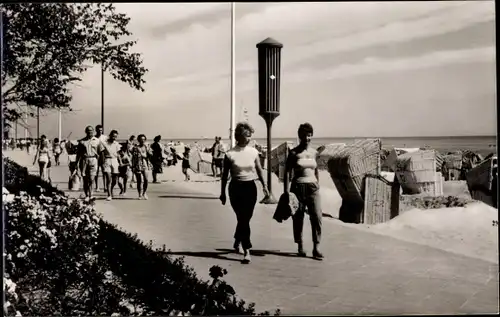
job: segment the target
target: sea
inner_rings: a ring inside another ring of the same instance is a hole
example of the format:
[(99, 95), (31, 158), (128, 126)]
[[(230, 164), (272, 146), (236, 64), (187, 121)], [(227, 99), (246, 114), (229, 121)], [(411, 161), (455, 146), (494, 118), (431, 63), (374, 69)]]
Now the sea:
[[(496, 136), (447, 136), (445, 137), (381, 137), (382, 144), (383, 148), (414, 148), (429, 147), (443, 153), (452, 152), (460, 150), (469, 150), (485, 156), (491, 153), (497, 153), (497, 143)], [(316, 148), (322, 145), (337, 143), (344, 143), (348, 144), (360, 139), (366, 139), (369, 137), (342, 138), (331, 137), (320, 137), (312, 139), (311, 145)], [(196, 143), (203, 148), (212, 146), (215, 140), (206, 138), (204, 138), (206, 139), (174, 139), (175, 142), (179, 141), (187, 145), (192, 145)], [(273, 148), (285, 142), (297, 143), (297, 138), (273, 138), (271, 143)], [(258, 144), (267, 146), (267, 138), (256, 138), (254, 139)], [(171, 139), (164, 139), (162, 143), (168, 143)], [(229, 141), (227, 138), (222, 141), (228, 145)]]

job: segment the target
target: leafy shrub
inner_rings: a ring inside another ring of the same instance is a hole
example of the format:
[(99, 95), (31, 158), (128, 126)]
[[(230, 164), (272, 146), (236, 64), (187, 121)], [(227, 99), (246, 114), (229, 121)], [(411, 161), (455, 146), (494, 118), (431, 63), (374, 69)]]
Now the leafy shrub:
[[(182, 258), (174, 259), (163, 250), (155, 250), (130, 234), (118, 230), (115, 226), (104, 221), (96, 212), (92, 205), (79, 199), (71, 199), (39, 178), (28, 174), (26, 169), (9, 160), (5, 160), (7, 190), (18, 195), (3, 195), (4, 211), (7, 222), (6, 248), (4, 253), (6, 274), (4, 280), (4, 291), (7, 301), (4, 306), (4, 315), (136, 315), (177, 315), (181, 313), (187, 315), (255, 315), (254, 304), (248, 304), (236, 298), (234, 289), (221, 279), (228, 272), (217, 266), (210, 268), (211, 282), (200, 280), (192, 269), (186, 266)], [(270, 315), (266, 311), (260, 315)]]
[(426, 197), (416, 196), (401, 196), (401, 201), (402, 205), (406, 207), (405, 209), (415, 208), (422, 209), (434, 209), (456, 207), (464, 207), (470, 203), (474, 200), (465, 198), (453, 196)]

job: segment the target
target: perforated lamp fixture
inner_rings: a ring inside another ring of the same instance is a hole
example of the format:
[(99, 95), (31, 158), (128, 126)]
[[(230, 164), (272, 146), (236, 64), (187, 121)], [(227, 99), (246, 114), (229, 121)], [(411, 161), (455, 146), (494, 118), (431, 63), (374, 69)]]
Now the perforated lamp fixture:
[(258, 54), (258, 69), (259, 91), (259, 115), (263, 117), (266, 121), (270, 119), (271, 123), (280, 113), (280, 91), (281, 69), (281, 50), (284, 45), (271, 38), (267, 38), (267, 39), (257, 44)]
[(271, 157), (270, 153), (272, 148), (271, 136), (272, 124), (275, 118), (279, 116), (280, 112), (280, 93), (281, 71), (281, 54), (282, 44), (271, 38), (268, 38), (256, 45), (258, 52), (258, 70), (259, 92), (259, 115), (266, 121), (267, 131), (267, 162), (268, 182), (269, 197), (264, 198), (262, 203), (271, 204), (277, 203), (272, 193), (271, 182), (272, 184), (271, 161)]

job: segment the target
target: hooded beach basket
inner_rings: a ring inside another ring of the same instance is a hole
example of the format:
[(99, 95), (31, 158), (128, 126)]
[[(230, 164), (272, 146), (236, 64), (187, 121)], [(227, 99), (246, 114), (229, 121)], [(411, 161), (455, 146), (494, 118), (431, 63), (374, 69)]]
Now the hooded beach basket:
[(351, 144), (344, 146), (337, 151), (331, 153), (331, 157), (328, 161), (328, 170), (335, 185), (341, 197), (347, 201), (358, 202), (363, 204), (364, 200), (362, 193), (363, 182), (366, 174), (370, 174), (379, 175), (381, 166), (380, 157), (381, 147), (381, 143), (380, 139), (367, 139), (365, 140), (359, 140)]
[(271, 151), (271, 171), (278, 176), (279, 180), (282, 181), (284, 180), (285, 166), (289, 151), (292, 145), (292, 142), (285, 142), (280, 145)]
[(336, 153), (346, 146), (346, 144), (344, 143), (333, 143), (335, 144), (330, 144), (321, 146), (318, 150), (317, 159), (316, 157), (318, 169), (323, 170), (327, 170), (328, 168), (328, 163), (329, 159), (333, 157)]
[(426, 150), (409, 153), (406, 153), (398, 156), (396, 167), (396, 176), (403, 190), (403, 194), (427, 194), (431, 196), (437, 196), (442, 195), (442, 181), (441, 174), (436, 171), (436, 152), (433, 150)]

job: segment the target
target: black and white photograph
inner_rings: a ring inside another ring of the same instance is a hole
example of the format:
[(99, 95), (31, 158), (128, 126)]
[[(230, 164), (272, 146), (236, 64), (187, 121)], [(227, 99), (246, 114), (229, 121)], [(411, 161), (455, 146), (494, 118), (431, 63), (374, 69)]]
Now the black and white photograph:
[(496, 23), (495, 1), (193, 2), (6, 2), (0, 5), (1, 68), (3, 312), (5, 316), (112, 316), (325, 315), (447, 315), (499, 313), (499, 268)]

